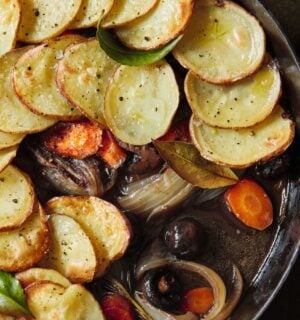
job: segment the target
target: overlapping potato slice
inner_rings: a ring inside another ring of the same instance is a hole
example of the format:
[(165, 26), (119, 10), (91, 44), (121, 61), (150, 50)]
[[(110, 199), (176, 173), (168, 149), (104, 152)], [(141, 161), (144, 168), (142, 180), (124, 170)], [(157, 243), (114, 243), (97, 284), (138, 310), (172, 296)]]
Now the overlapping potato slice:
[(129, 23), (122, 27), (118, 27), (116, 30), (116, 34), (125, 45), (131, 48), (134, 48), (142, 50), (151, 50), (162, 46), (170, 41), (183, 32), (191, 18), (194, 2), (193, 0), (175, 0), (171, 1), (163, 0), (158, 0), (158, 2), (154, 8), (145, 15)]
[(163, 60), (154, 64), (138, 67), (120, 66), (116, 72), (107, 89), (105, 100), (104, 114), (106, 123), (115, 136), (124, 142), (135, 145), (143, 145), (149, 143), (165, 134), (170, 125), (179, 103), (179, 92), (173, 70), (166, 61)]
[(111, 9), (114, 3), (114, 0), (107, 0), (103, 1), (95, 0), (83, 0), (80, 8), (75, 18), (69, 27), (71, 29), (78, 29), (91, 27), (97, 25), (97, 23), (100, 18), (101, 14), (102, 14), (106, 15)]
[(18, 145), (23, 139), (26, 136), (23, 134), (14, 134), (10, 133), (0, 132), (0, 150), (8, 148), (14, 146)]
[(14, 146), (12, 147), (0, 150), (0, 172), (6, 168), (11, 162), (15, 157), (17, 153), (18, 147), (19, 146)]
[(49, 247), (50, 242), (49, 239), (49, 231), (45, 213), (40, 205), (36, 204), (33, 212), (21, 227), (18, 228), (11, 231), (0, 232), (0, 269), (12, 272), (21, 271), (31, 267), (42, 259)]
[(50, 283), (36, 283), (26, 289), (26, 293), (29, 309), (37, 320), (93, 320), (105, 320), (99, 305), (92, 295), (83, 287), (79, 285), (72, 285), (65, 289), (65, 288), (57, 284), (49, 282)]
[(185, 90), (188, 101), (193, 111), (194, 116), (209, 125), (224, 128), (239, 128), (252, 126), (262, 121), (271, 113), (279, 98), (281, 90), (281, 83), (280, 74), (277, 68), (271, 65), (266, 65), (255, 74), (245, 79), (229, 85), (214, 85), (201, 80), (191, 72), (188, 73), (185, 82)]
[(36, 115), (30, 111), (25, 105), (20, 102), (13, 88), (12, 74), (13, 68), (18, 59), (28, 50), (28, 47), (24, 47), (12, 51), (0, 57), (1, 72), (0, 73), (0, 131), (11, 133), (32, 133), (41, 131), (53, 125), (56, 121), (40, 116)]
[(18, 33), (18, 40), (28, 43), (37, 43), (49, 39), (62, 33), (74, 19), (80, 8), (82, 0), (70, 0), (66, 1), (56, 0), (22, 0), (22, 11), (21, 20)]
[(190, 128), (193, 141), (203, 157), (218, 164), (236, 168), (243, 168), (248, 167), (257, 162), (267, 160), (280, 154), (286, 150), (293, 140), (295, 130), (293, 121), (288, 118), (281, 107), (277, 106), (269, 117), (259, 124), (250, 128), (236, 129), (222, 129), (209, 126), (193, 118), (191, 119)]
[(262, 62), (265, 52), (265, 34), (258, 21), (241, 7), (235, 3), (228, 1), (203, 0), (196, 1), (191, 22), (186, 30), (182, 39), (173, 51), (174, 55), (183, 66), (191, 70), (204, 80), (208, 82), (219, 84), (233, 82), (241, 79), (251, 74), (258, 69)]
[(16, 274), (15, 276), (20, 282), (23, 288), (25, 288), (31, 285), (36, 282), (50, 282), (64, 287), (65, 288), (71, 285), (70, 281), (55, 270), (42, 268), (31, 268), (29, 269), (24, 271)]
[(119, 210), (113, 205), (99, 198), (86, 196), (76, 197), (63, 196), (51, 199), (46, 206), (46, 210), (48, 214), (63, 214), (71, 217), (78, 222), (91, 241), (95, 250), (97, 261), (97, 265), (96, 276), (101, 276), (106, 270), (109, 265), (115, 260), (122, 257), (126, 250), (129, 244), (131, 236), (131, 230), (127, 220)]
[(32, 214), (33, 208), (35, 201), (35, 196), (33, 186), (30, 178), (24, 173), (16, 167), (12, 165), (8, 165), (0, 174), (0, 231), (5, 231), (15, 229), (20, 227), (28, 217)]
[(90, 240), (79, 224), (73, 219), (64, 215), (50, 215), (49, 222), (52, 233), (52, 241), (50, 249), (48, 253), (40, 264), (41, 267), (53, 269), (58, 271), (72, 282), (77, 283), (89, 282), (93, 279), (96, 268), (96, 258), (94, 249)]
[(102, 21), (102, 26), (106, 28), (110, 28), (119, 26), (124, 25), (134, 20), (143, 16), (149, 12), (156, 4), (159, 0), (115, 0), (113, 5), (111, 9)]
[(16, 37), (21, 15), (21, 8), (19, 0), (2, 0), (0, 3), (0, 56), (6, 53), (12, 49), (15, 45)]
[(74, 106), (78, 108), (89, 118), (101, 124), (104, 124), (103, 113), (104, 94), (107, 86), (108, 81), (112, 75), (117, 65), (117, 63), (108, 57), (101, 49), (97, 40), (93, 39), (89, 39), (85, 41), (71, 46), (66, 51), (63, 59), (59, 62), (56, 79), (61, 92)]
[(56, 84), (56, 69), (58, 61), (62, 58), (64, 50), (70, 45), (83, 40), (83, 38), (76, 35), (68, 35), (52, 40), (48, 40), (39, 46), (28, 51), (18, 60), (15, 66), (13, 78), (14, 88), (19, 98), (32, 112), (52, 118), (56, 119), (69, 120), (75, 119), (81, 116), (81, 113), (75, 108), (69, 104), (59, 91)]

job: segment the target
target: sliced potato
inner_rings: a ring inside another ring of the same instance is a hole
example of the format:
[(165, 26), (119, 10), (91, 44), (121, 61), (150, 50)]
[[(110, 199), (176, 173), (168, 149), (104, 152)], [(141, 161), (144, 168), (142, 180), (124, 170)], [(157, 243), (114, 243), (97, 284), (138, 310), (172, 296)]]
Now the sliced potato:
[(19, 146), (14, 146), (9, 148), (1, 150), (0, 151), (0, 172), (4, 170), (11, 162), (15, 157), (17, 153), (18, 147)]
[(10, 51), (15, 45), (17, 33), (21, 15), (21, 8), (19, 0), (2, 0), (0, 3), (0, 43), (0, 56)]
[(191, 72), (188, 73), (185, 82), (185, 90), (188, 101), (193, 111), (194, 116), (209, 125), (224, 128), (239, 128), (252, 126), (264, 120), (271, 113), (279, 98), (281, 90), (281, 83), (280, 74), (277, 68), (271, 65), (267, 65), (251, 76), (245, 79), (229, 85), (214, 85), (201, 80)]
[(103, 113), (104, 94), (107, 86), (108, 81), (112, 75), (117, 63), (108, 57), (101, 49), (97, 40), (93, 39), (89, 39), (85, 41), (71, 46), (66, 51), (64, 57), (59, 63), (57, 73), (57, 82), (61, 92), (74, 106), (78, 108), (89, 118), (101, 124), (104, 124)]
[(75, 108), (62, 96), (57, 87), (56, 82), (56, 69), (58, 61), (62, 58), (64, 50), (71, 44), (81, 41), (83, 38), (76, 35), (68, 35), (52, 40), (48, 40), (39, 46), (28, 51), (18, 60), (15, 66), (13, 76), (14, 88), (19, 98), (32, 112), (52, 118), (62, 120), (72, 120), (81, 116), (81, 113)]
[(24, 46), (23, 48), (14, 50), (0, 57), (1, 72), (0, 77), (0, 131), (11, 133), (32, 133), (41, 131), (53, 125), (56, 121), (40, 116), (36, 115), (29, 110), (25, 105), (20, 102), (13, 88), (12, 81), (12, 74), (13, 68), (18, 59), (30, 48)]
[(123, 26), (116, 29), (116, 33), (120, 40), (128, 47), (143, 50), (149, 50), (159, 48), (173, 39), (184, 31), (191, 17), (193, 9), (194, 1), (192, 0), (175, 0), (171, 1), (165, 0), (158, 0), (156, 6), (145, 15)]
[(242, 79), (256, 71), (263, 61), (265, 50), (265, 34), (258, 21), (241, 7), (235, 3), (225, 0), (220, 3), (214, 0), (203, 0), (195, 2), (192, 20), (184, 34), (183, 38), (173, 51), (174, 55), (183, 66), (191, 70), (205, 81), (217, 84), (230, 83)]
[(157, 4), (158, 0), (115, 0), (111, 9), (102, 21), (102, 26), (106, 28), (110, 28), (119, 26), (124, 25), (145, 15)]
[(37, 320), (83, 320), (103, 320), (105, 319), (98, 303), (89, 291), (80, 285), (72, 285), (65, 289), (65, 288), (57, 284), (49, 283), (36, 283), (26, 289), (26, 292), (29, 309)]
[(31, 267), (42, 259), (49, 248), (50, 243), (49, 238), (49, 231), (45, 213), (40, 205), (36, 204), (33, 213), (21, 227), (12, 231), (0, 232), (0, 269), (11, 272), (21, 271)]
[(97, 25), (97, 23), (100, 18), (101, 14), (102, 14), (106, 15), (111, 9), (114, 3), (114, 0), (107, 0), (103, 1), (95, 0), (83, 0), (80, 8), (75, 18), (69, 27), (71, 29), (75, 29), (86, 28), (91, 27)]
[(34, 283), (30, 286), (26, 288), (26, 294), (28, 307), (31, 312), (36, 320), (54, 320), (64, 319), (59, 306), (62, 300), (65, 290), (63, 286), (53, 283), (49, 282), (47, 283)]
[(16, 274), (15, 276), (20, 282), (23, 288), (25, 288), (31, 285), (36, 282), (50, 282), (65, 287), (65, 288), (71, 285), (70, 281), (55, 270), (42, 268), (32, 268)]
[(77, 283), (89, 282), (93, 279), (96, 268), (96, 258), (94, 249), (90, 240), (79, 224), (73, 219), (64, 215), (53, 215), (49, 218), (49, 222), (52, 233), (52, 243), (48, 253), (40, 264), (41, 267), (53, 269), (58, 271), (72, 282)]
[(56, 36), (60, 34), (65, 30), (75, 17), (79, 10), (82, 2), (82, 0), (70, 0), (66, 1), (56, 0), (22, 0), (22, 10), (21, 21), (18, 33), (18, 40), (28, 43), (38, 43)]
[(163, 60), (154, 64), (138, 67), (120, 66), (116, 72), (108, 87), (105, 98), (104, 114), (107, 125), (117, 138), (127, 143), (135, 145), (142, 145), (147, 144), (165, 134), (170, 125), (179, 103), (179, 92), (174, 73), (172, 69), (167, 62)]
[(190, 129), (193, 141), (203, 157), (218, 164), (236, 168), (243, 168), (248, 167), (257, 162), (261, 161), (265, 161), (280, 154), (286, 150), (293, 140), (295, 129), (294, 123), (285, 115), (284, 111), (281, 107), (277, 106), (269, 117), (259, 124), (251, 128), (235, 129), (220, 129), (209, 126), (200, 121), (192, 118), (190, 125)]
[(35, 201), (35, 196), (33, 186), (30, 178), (24, 173), (16, 167), (12, 165), (8, 165), (0, 174), (0, 231), (3, 231), (15, 229), (21, 226), (28, 217), (32, 214)]
[(129, 244), (131, 236), (131, 230), (127, 220), (119, 210), (113, 205), (99, 198), (86, 196), (73, 197), (67, 196), (52, 198), (46, 205), (46, 210), (48, 214), (63, 214), (71, 217), (79, 223), (90, 239), (94, 247), (97, 259), (97, 267), (96, 276), (102, 276), (111, 262), (121, 257), (125, 252)]
[(14, 134), (10, 133), (0, 132), (0, 150), (8, 148), (14, 146), (18, 145), (23, 139), (26, 136), (23, 134)]

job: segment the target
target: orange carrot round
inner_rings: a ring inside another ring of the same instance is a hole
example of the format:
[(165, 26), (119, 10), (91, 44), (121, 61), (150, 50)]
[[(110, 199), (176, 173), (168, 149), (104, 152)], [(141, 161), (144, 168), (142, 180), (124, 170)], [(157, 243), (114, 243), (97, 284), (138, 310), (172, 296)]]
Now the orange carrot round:
[(243, 179), (238, 183), (234, 186), (227, 190), (225, 197), (228, 207), (233, 214), (241, 221), (247, 226), (261, 231), (265, 229), (272, 224), (273, 218), (273, 208), (272, 203), (269, 197), (263, 188), (259, 184), (252, 180), (248, 179)]
[(196, 314), (204, 314), (208, 312), (210, 310), (214, 303), (214, 296), (213, 291), (211, 288), (205, 287), (198, 287), (200, 288), (195, 288), (190, 290), (185, 294), (183, 298), (182, 307), (183, 311), (188, 312), (192, 312)]

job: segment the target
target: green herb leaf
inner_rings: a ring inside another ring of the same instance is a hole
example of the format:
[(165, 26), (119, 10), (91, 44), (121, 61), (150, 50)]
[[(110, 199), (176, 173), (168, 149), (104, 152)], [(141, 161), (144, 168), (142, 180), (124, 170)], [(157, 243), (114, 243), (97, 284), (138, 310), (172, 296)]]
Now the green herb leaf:
[(181, 39), (182, 35), (177, 37), (161, 48), (154, 50), (146, 51), (142, 51), (131, 49), (127, 47), (120, 43), (116, 36), (109, 31), (101, 27), (101, 23), (102, 17), (101, 17), (98, 24), (97, 33), (97, 38), (99, 42), (100, 46), (108, 56), (117, 62), (123, 65), (136, 66), (151, 64), (156, 62), (162, 59), (169, 53), (170, 53), (177, 44)]
[(228, 168), (216, 165), (202, 158), (199, 152), (193, 144), (181, 142), (173, 142), (153, 141), (154, 144), (161, 156), (178, 175), (195, 186), (205, 189), (209, 189), (218, 188), (234, 184), (238, 181), (238, 178), (232, 170)]
[(31, 316), (30, 312), (27, 305), (25, 293), (18, 280), (16, 279), (10, 274), (4, 271), (0, 270), (0, 313), (16, 316), (23, 316), (21, 315)]

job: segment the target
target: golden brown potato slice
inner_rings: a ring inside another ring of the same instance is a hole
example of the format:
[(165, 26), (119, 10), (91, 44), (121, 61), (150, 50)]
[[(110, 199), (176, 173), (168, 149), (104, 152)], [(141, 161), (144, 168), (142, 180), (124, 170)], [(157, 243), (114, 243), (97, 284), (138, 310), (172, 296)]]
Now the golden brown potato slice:
[(24, 134), (14, 134), (10, 133), (0, 132), (0, 150), (4, 149), (18, 145), (22, 141), (25, 136)]
[(89, 118), (101, 124), (104, 124), (103, 113), (104, 94), (109, 80), (113, 73), (117, 65), (117, 63), (108, 57), (101, 49), (97, 40), (93, 39), (89, 39), (85, 41), (71, 46), (66, 51), (63, 59), (59, 62), (56, 79), (61, 92), (74, 106), (78, 108)]
[(17, 33), (21, 15), (21, 8), (19, 0), (1, 0), (0, 3), (0, 56), (10, 51), (15, 45)]
[(25, 288), (31, 285), (36, 282), (50, 282), (64, 287), (65, 288), (71, 285), (70, 281), (55, 270), (42, 268), (32, 268), (16, 274), (15, 276), (20, 282), (23, 288)]
[(72, 282), (77, 283), (89, 282), (93, 279), (96, 268), (96, 258), (94, 249), (90, 240), (79, 224), (73, 219), (64, 215), (53, 215), (49, 218), (49, 222), (52, 234), (52, 241), (50, 249), (48, 253), (40, 264), (41, 267), (53, 269), (58, 271)]
[(11, 133), (32, 133), (41, 131), (53, 125), (56, 121), (40, 116), (36, 115), (29, 110), (25, 105), (21, 103), (13, 88), (12, 73), (14, 66), (17, 61), (29, 48), (24, 46), (23, 48), (14, 50), (0, 57), (1, 72), (0, 75), (0, 131)]
[(9, 148), (0, 150), (0, 172), (4, 170), (11, 162), (15, 157), (17, 153), (18, 147), (19, 146), (14, 146)]
[(105, 98), (104, 114), (106, 123), (115, 136), (124, 142), (135, 145), (144, 145), (160, 137), (166, 133), (170, 125), (179, 103), (179, 92), (173, 70), (166, 61), (163, 60), (151, 65), (135, 67), (123, 66), (119, 67), (108, 87)]
[(0, 174), (0, 209), (0, 231), (5, 231), (19, 228), (30, 215), (32, 214), (35, 201), (35, 196), (33, 186), (30, 178), (24, 173), (16, 167), (12, 165), (8, 165)]
[(102, 276), (111, 262), (122, 257), (126, 250), (130, 242), (131, 234), (131, 229), (127, 220), (119, 210), (113, 205), (99, 198), (86, 196), (76, 197), (63, 196), (51, 199), (46, 206), (46, 210), (48, 214), (63, 214), (71, 217), (78, 222), (90, 239), (94, 247), (97, 259), (97, 265), (96, 276)]
[(191, 22), (186, 30), (182, 39), (173, 51), (174, 55), (183, 66), (191, 70), (201, 78), (208, 82), (217, 84), (230, 83), (242, 79), (256, 71), (263, 61), (265, 50), (265, 34), (258, 21), (241, 7), (233, 2), (227, 1), (220, 2), (213, 0), (196, 1)]
[(41, 260), (49, 248), (50, 242), (48, 225), (46, 220), (46, 216), (42, 208), (39, 204), (36, 204), (34, 211), (26, 221), (20, 228), (10, 231), (0, 232), (0, 269), (11, 272), (21, 271), (30, 268)]
[(71, 44), (81, 41), (83, 38), (76, 35), (68, 35), (52, 40), (48, 40), (39, 46), (28, 51), (18, 60), (15, 66), (13, 76), (14, 88), (20, 100), (34, 113), (48, 117), (61, 120), (72, 120), (81, 116), (81, 113), (64, 98), (59, 91), (56, 84), (56, 69), (58, 61), (63, 57), (63, 51)]
[(127, 24), (132, 21), (145, 15), (157, 4), (158, 0), (115, 0), (111, 9), (102, 21), (102, 26), (106, 28), (111, 28)]
[(170, 41), (183, 32), (191, 18), (194, 2), (193, 0), (175, 0), (171, 1), (159, 0), (156, 6), (145, 15), (123, 26), (116, 29), (116, 33), (120, 40), (128, 47), (143, 50), (150, 50), (158, 48), (162, 46)]
[(66, 1), (56, 0), (22, 0), (22, 11), (21, 20), (18, 33), (18, 40), (28, 43), (38, 43), (56, 36), (60, 34), (65, 30), (75, 17), (79, 10), (82, 2), (82, 0), (70, 0)]
[(251, 128), (235, 129), (222, 129), (211, 127), (193, 118), (191, 119), (190, 128), (193, 141), (203, 157), (215, 163), (235, 168), (243, 168), (248, 167), (257, 162), (261, 161), (265, 161), (280, 154), (286, 150), (293, 140), (295, 130), (293, 122), (285, 115), (284, 111), (281, 107), (277, 106), (269, 117), (259, 124)]
[(214, 85), (201, 80), (191, 72), (188, 73), (185, 82), (185, 92), (195, 117), (203, 121), (210, 126), (225, 128), (240, 128), (252, 126), (264, 120), (271, 113), (279, 98), (281, 90), (281, 83), (280, 74), (277, 68), (273, 65), (266, 65), (253, 75), (243, 80), (227, 85)]
[(36, 283), (26, 289), (26, 294), (29, 308), (36, 320), (103, 320), (105, 319), (98, 303), (89, 291), (80, 285), (72, 285), (65, 289), (65, 288), (57, 284), (49, 283)]
[(80, 8), (75, 18), (69, 27), (69, 29), (77, 29), (86, 28), (94, 26), (96, 26), (101, 15), (102, 14), (106, 15), (111, 9), (114, 3), (114, 0), (101, 0), (103, 1), (95, 0), (83, 0)]

